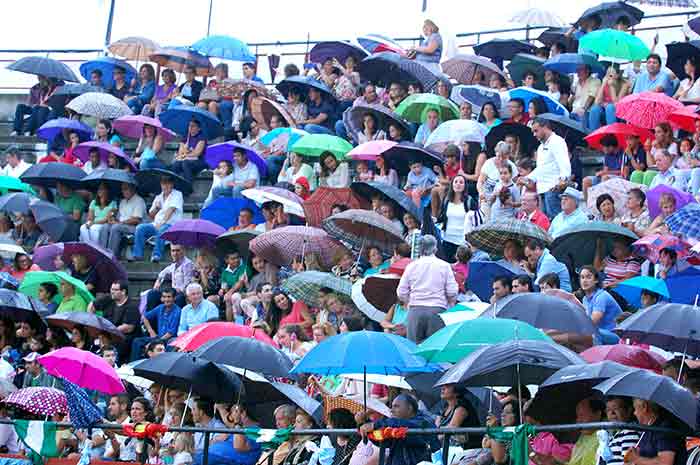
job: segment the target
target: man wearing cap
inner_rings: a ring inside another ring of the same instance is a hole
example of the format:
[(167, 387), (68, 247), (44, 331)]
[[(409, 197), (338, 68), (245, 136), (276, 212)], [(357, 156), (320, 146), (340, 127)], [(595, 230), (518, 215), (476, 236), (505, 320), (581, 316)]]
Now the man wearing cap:
[(555, 238), (565, 229), (572, 226), (588, 222), (588, 217), (579, 207), (579, 203), (583, 198), (582, 193), (571, 187), (567, 187), (560, 197), (561, 207), (561, 211), (552, 221), (548, 232)]
[(25, 371), (22, 388), (31, 387), (52, 387), (54, 380), (51, 376), (47, 374), (41, 365), (37, 361), (39, 354), (36, 352), (32, 352), (23, 358), (25, 365)]
[(19, 146), (15, 145), (10, 145), (4, 152), (6, 164), (0, 171), (0, 176), (8, 176), (18, 178), (32, 165), (23, 161)]

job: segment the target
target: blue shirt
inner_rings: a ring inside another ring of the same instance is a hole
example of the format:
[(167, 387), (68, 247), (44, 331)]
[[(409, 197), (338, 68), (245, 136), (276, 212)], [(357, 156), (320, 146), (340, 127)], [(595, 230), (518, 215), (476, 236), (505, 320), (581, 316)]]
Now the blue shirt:
[(536, 283), (539, 283), (539, 279), (543, 276), (550, 273), (554, 273), (558, 276), (560, 283), (560, 288), (568, 292), (572, 292), (569, 273), (565, 265), (557, 260), (554, 256), (550, 254), (549, 250), (545, 249), (542, 254), (537, 263), (536, 274)]
[(570, 214), (565, 214), (563, 211), (556, 215), (550, 225), (549, 232), (552, 237), (556, 238), (561, 234), (563, 230), (569, 227), (588, 222), (588, 216), (580, 209), (578, 208)]
[(589, 297), (588, 295), (584, 296), (582, 303), (586, 309), (587, 314), (591, 317), (594, 312), (602, 312), (603, 316), (598, 325), (598, 329), (611, 330), (616, 327), (616, 318), (622, 311), (619, 305), (609, 293), (600, 287)]
[(433, 170), (423, 165), (421, 173), (417, 175), (411, 170), (409, 171), (405, 188), (408, 189), (425, 189), (433, 186), (437, 180), (436, 175)]
[(644, 71), (637, 76), (633, 90), (633, 93), (638, 93), (650, 91), (660, 86), (662, 87), (665, 94), (672, 97), (673, 89), (673, 83), (667, 74), (661, 69), (658, 74), (653, 79), (649, 76), (648, 71)]
[(154, 95), (156, 86), (154, 80), (150, 80), (146, 84), (139, 88), (137, 94), (137, 98), (141, 104), (145, 105), (151, 101)]
[(164, 304), (161, 304), (149, 311), (145, 312), (144, 316), (151, 324), (156, 326), (156, 331), (159, 338), (161, 338), (166, 334), (173, 336), (177, 334), (180, 321), (181, 311), (180, 307), (174, 303), (168, 310)]
[(318, 105), (313, 102), (309, 100), (307, 103), (307, 111), (308, 119), (313, 119), (322, 113), (327, 115), (326, 120), (319, 125), (332, 129), (332, 122), (334, 111), (334, 107), (323, 98)]
[(190, 304), (186, 305), (181, 311), (179, 327), (177, 334), (178, 336), (198, 325), (210, 321), (219, 319), (219, 310), (213, 303), (206, 299), (203, 299), (197, 307), (194, 307)]

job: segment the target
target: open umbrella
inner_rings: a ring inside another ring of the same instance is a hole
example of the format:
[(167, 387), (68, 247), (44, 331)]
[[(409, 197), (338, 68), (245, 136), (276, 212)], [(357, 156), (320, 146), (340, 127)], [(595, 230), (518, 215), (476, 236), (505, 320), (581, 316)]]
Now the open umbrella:
[(623, 344), (615, 344), (613, 345), (601, 345), (592, 347), (580, 353), (580, 355), (587, 363), (595, 363), (605, 361), (605, 360), (619, 363), (632, 368), (647, 369), (660, 374), (666, 359), (660, 355), (642, 347)]
[(694, 203), (689, 203), (672, 214), (666, 219), (665, 223), (674, 234), (682, 235), (688, 238), (700, 238), (700, 204)]
[(320, 187), (302, 204), (307, 225), (315, 227), (320, 227), (323, 219), (329, 217), (334, 205), (342, 205), (354, 209), (364, 208), (370, 204), (363, 199), (357, 197), (351, 188), (342, 188)]
[(202, 219), (194, 219), (188, 220), (184, 219), (174, 223), (162, 236), (163, 239), (169, 241), (174, 244), (177, 244), (192, 248), (213, 248), (216, 238), (227, 231), (224, 228), (210, 221)]
[(402, 129), (404, 134), (411, 133), (407, 123), (403, 118), (386, 107), (378, 104), (366, 105), (358, 104), (343, 112), (343, 122), (354, 140), (357, 141), (357, 134), (363, 131), (363, 120), (366, 114), (374, 115), (377, 125), (374, 130), (382, 130), (388, 133), (390, 124), (394, 124)]
[(627, 123), (643, 128), (652, 129), (661, 122), (667, 121), (670, 114), (683, 107), (682, 103), (662, 93), (656, 92), (643, 92), (629, 95), (621, 99), (616, 105), (616, 116), (627, 121)]
[(200, 218), (206, 220), (210, 221), (228, 230), (230, 228), (238, 225), (240, 211), (244, 208), (250, 209), (253, 213), (253, 218), (252, 223), (257, 224), (264, 223), (265, 220), (259, 207), (252, 200), (245, 198), (220, 197), (205, 208), (200, 213)]
[(287, 127), (285, 128), (276, 128), (264, 135), (260, 140), (261, 143), (269, 147), (278, 147), (285, 151), (290, 151), (291, 148), (299, 139), (310, 134), (302, 129)]
[(133, 114), (132, 110), (123, 101), (118, 99), (110, 94), (94, 92), (88, 92), (77, 97), (70, 101), (65, 107), (81, 115), (88, 116), (92, 116), (99, 119), (115, 119), (124, 116)]
[(453, 144), (460, 146), (465, 142), (483, 144), (488, 131), (485, 126), (475, 121), (459, 119), (455, 120), (445, 121), (432, 131), (425, 144), (428, 148), (437, 152), (443, 152), (448, 145)]
[(568, 50), (578, 50), (578, 41), (573, 34), (567, 34), (571, 27), (550, 27), (542, 32), (537, 38), (538, 41), (543, 43), (545, 46), (550, 47), (557, 43), (561, 44)]
[(46, 308), (36, 299), (30, 297), (17, 291), (2, 288), (0, 291), (0, 319), (5, 319), (16, 322), (26, 322), (35, 328), (43, 327), (42, 314)]
[(268, 202), (275, 202), (281, 204), (284, 208), (284, 212), (304, 218), (304, 212), (302, 207), (303, 199), (295, 193), (283, 188), (268, 186), (262, 186), (241, 191), (243, 196), (261, 205)]
[(393, 247), (403, 242), (402, 232), (400, 228), (391, 221), (377, 213), (372, 211), (356, 209), (349, 209), (326, 218), (322, 223), (322, 227), (330, 236), (343, 242), (351, 245), (354, 250), (361, 251), (369, 247), (377, 247), (389, 256), (393, 251)]
[(209, 341), (198, 348), (193, 354), (206, 360), (256, 372), (267, 376), (278, 377), (287, 377), (293, 365), (291, 360), (281, 351), (269, 344), (253, 338), (244, 338), (233, 336), (224, 336)]
[(625, 147), (627, 137), (639, 137), (641, 142), (643, 143), (653, 135), (649, 130), (623, 123), (614, 123), (599, 128), (585, 137), (585, 141), (589, 144), (591, 148), (598, 150), (602, 149), (600, 142), (602, 138), (608, 135), (612, 135), (616, 137), (618, 142), (618, 147)]
[(48, 374), (67, 380), (81, 387), (98, 391), (107, 394), (118, 394), (124, 392), (124, 387), (114, 368), (107, 363), (103, 358), (90, 352), (71, 347), (62, 347), (38, 358), (38, 363), (43, 366)]
[(649, 55), (650, 51), (644, 42), (638, 37), (626, 32), (613, 29), (599, 29), (586, 34), (579, 40), (579, 49), (594, 53), (607, 58), (611, 58), (624, 61), (643, 60)]
[(86, 142), (82, 142), (75, 148), (74, 153), (82, 162), (86, 162), (90, 160), (90, 151), (94, 150), (98, 151), (101, 162), (106, 165), (110, 155), (113, 155), (131, 167), (133, 171), (137, 171), (138, 167), (134, 162), (122, 149), (107, 142), (91, 141)]
[(696, 125), (700, 118), (700, 114), (697, 113), (697, 105), (690, 105), (677, 109), (668, 115), (668, 122), (675, 128), (679, 128), (691, 133), (695, 132)]
[(347, 41), (322, 41), (314, 45), (309, 52), (309, 57), (312, 63), (317, 63), (321, 64), (329, 59), (335, 59), (344, 64), (348, 57), (354, 57), (356, 64), (368, 56), (368, 51), (359, 46)]
[(351, 296), (354, 304), (361, 312), (374, 321), (379, 322), (383, 321), (391, 307), (397, 302), (396, 292), (400, 280), (400, 276), (396, 274), (390, 273), (385, 274), (379, 273), (357, 281), (352, 286)]
[(97, 71), (101, 72), (102, 76), (102, 82), (105, 88), (112, 88), (114, 84), (113, 77), (113, 73), (116, 68), (122, 69), (125, 73), (125, 82), (130, 83), (138, 74), (137, 70), (126, 61), (107, 56), (103, 56), (95, 59), (86, 61), (81, 64), (79, 68), (80, 74), (86, 81), (90, 82), (92, 72)]
[(224, 35), (212, 35), (196, 41), (191, 47), (194, 50), (204, 56), (220, 58), (232, 61), (255, 62), (257, 58), (250, 51), (246, 43), (236, 38)]
[(318, 90), (326, 99), (333, 100), (334, 96), (332, 90), (324, 83), (309, 76), (291, 76), (286, 78), (276, 85), (276, 89), (287, 99), (290, 90), (293, 90), (301, 96), (302, 101), (305, 101), (308, 95), (310, 89)]
[(20, 72), (64, 81), (79, 82), (78, 78), (72, 70), (65, 64), (59, 61), (47, 57), (33, 56), (27, 56), (16, 61), (7, 66), (7, 69)]
[(264, 233), (250, 241), (250, 249), (255, 255), (263, 257), (267, 261), (279, 266), (288, 266), (295, 258), (309, 254), (318, 254), (324, 266), (332, 266), (336, 254), (344, 249), (341, 243), (330, 236), (322, 229), (302, 226), (287, 226), (281, 228), (277, 228)]
[(659, 260), (661, 251), (666, 249), (674, 251), (679, 259), (684, 259), (690, 255), (690, 251), (691, 245), (687, 242), (675, 236), (668, 234), (663, 235), (659, 234), (651, 234), (643, 237), (632, 244), (632, 248), (635, 254), (639, 256), (647, 259), (652, 263), (656, 264)]
[(683, 304), (696, 305), (700, 294), (700, 286), (697, 285), (700, 281), (700, 270), (695, 267), (690, 267), (683, 271), (669, 276), (665, 281), (669, 291), (671, 302)]
[(434, 94), (423, 93), (421, 94), (414, 94), (410, 95), (403, 100), (396, 109), (396, 113), (409, 121), (416, 123), (421, 123), (425, 122), (427, 113), (432, 110), (437, 111), (441, 122), (459, 118), (459, 109), (456, 104), (441, 96)]
[(528, 9), (517, 11), (509, 20), (509, 22), (521, 24), (527, 26), (558, 27), (563, 27), (565, 24), (563, 20), (558, 16), (550, 11), (537, 8), (528, 8)]
[(535, 79), (534, 88), (541, 90), (546, 90), (546, 85), (544, 81), (544, 76), (545, 70), (543, 66), (547, 59), (545, 59), (529, 53), (517, 53), (512, 59), (506, 67), (514, 83), (517, 85), (522, 83), (526, 73), (530, 72), (535, 75)]
[(249, 162), (253, 163), (257, 168), (261, 179), (267, 175), (267, 165), (265, 161), (252, 147), (233, 141), (226, 142), (210, 145), (205, 149), (204, 159), (211, 169), (215, 169), (221, 161), (228, 161), (235, 163), (233, 155), (235, 150), (241, 150), (246, 156)]
[(221, 337), (233, 336), (245, 338), (254, 338), (267, 344), (278, 347), (276, 343), (264, 332), (251, 327), (229, 322), (210, 322), (198, 325), (179, 336), (169, 343), (169, 345), (175, 347), (181, 351), (190, 352), (195, 350), (211, 340)]
[(194, 66), (196, 76), (207, 76), (211, 75), (213, 68), (211, 63), (207, 57), (191, 49), (183, 47), (178, 47), (174, 48), (161, 48), (150, 54), (148, 58), (162, 67), (169, 68), (182, 73), (187, 66)]
[(241, 257), (245, 260), (247, 260), (249, 256), (249, 242), (262, 233), (255, 230), (239, 230), (237, 231), (229, 231), (217, 237), (215, 243), (217, 252), (223, 256), (231, 252), (238, 252)]
[(493, 293), (492, 284), (495, 278), (504, 276), (510, 278), (522, 273), (522, 270), (511, 265), (492, 261), (474, 261), (469, 263), (469, 274), (465, 286), (483, 301), (488, 302)]
[(692, 194), (684, 192), (664, 184), (660, 184), (646, 192), (647, 202), (650, 218), (655, 218), (661, 214), (660, 200), (662, 195), (669, 195), (674, 197), (676, 210), (680, 210), (686, 205), (690, 203), (696, 203)]
[(422, 223), (422, 215), (415, 203), (405, 192), (400, 189), (389, 184), (373, 181), (367, 182), (353, 182), (350, 188), (354, 192), (366, 202), (370, 203), (373, 197), (378, 196), (384, 201), (392, 204), (397, 217), (402, 218), (405, 213), (412, 215), (418, 223)]
[(39, 185), (50, 188), (55, 188), (57, 182), (76, 188), (80, 187), (80, 182), (86, 175), (83, 170), (75, 166), (63, 163), (39, 163), (31, 166), (20, 176), (20, 180), (28, 184)]
[(67, 312), (48, 316), (46, 320), (49, 327), (56, 327), (65, 329), (69, 331), (75, 328), (85, 328), (91, 338), (97, 338), (102, 334), (106, 334), (114, 339), (121, 340), (125, 338), (124, 334), (110, 321), (98, 315), (88, 312)]
[(405, 175), (409, 172), (410, 162), (414, 161), (418, 161), (431, 168), (435, 165), (443, 166), (444, 161), (441, 154), (417, 144), (410, 142), (401, 142), (396, 145), (386, 150), (382, 154), (388, 163), (398, 171), (401, 176)]
[(620, 282), (614, 288), (615, 292), (626, 300), (632, 306), (636, 308), (641, 308), (641, 295), (642, 291), (647, 291), (652, 292), (666, 299), (670, 298), (670, 293), (667, 285), (663, 280), (647, 276), (636, 276)]
[(234, 99), (241, 99), (250, 91), (255, 91), (259, 96), (272, 97), (273, 94), (260, 82), (248, 79), (233, 79), (227, 78), (220, 81), (217, 81), (216, 88), (217, 93), (222, 97), (230, 97)]
[(159, 119), (150, 117), (143, 115), (127, 115), (116, 119), (113, 123), (113, 129), (121, 135), (136, 139), (143, 137), (144, 127), (147, 125), (155, 128), (156, 132), (162, 137), (165, 142), (175, 139), (176, 134), (163, 126)]
[(572, 74), (576, 73), (578, 68), (582, 66), (588, 66), (591, 70), (592, 73), (596, 73), (602, 75), (605, 71), (604, 66), (600, 64), (594, 55), (584, 53), (580, 54), (576, 53), (562, 53), (547, 60), (543, 65), (546, 70), (550, 70), (562, 74)]
[(387, 88), (393, 82), (401, 82), (407, 85), (411, 83), (416, 83), (420, 84), (425, 92), (431, 92), (435, 87), (439, 79), (433, 72), (415, 60), (411, 60), (393, 52), (379, 52), (369, 56), (360, 62), (358, 68), (361, 77), (366, 80)]
[(166, 177), (171, 178), (174, 182), (175, 189), (181, 192), (185, 196), (192, 194), (193, 185), (182, 177), (167, 169), (152, 168), (145, 170), (139, 170), (136, 174), (136, 180), (139, 190), (144, 193), (158, 195), (161, 191), (161, 187), (160, 182), (161, 178)]
[(293, 152), (310, 157), (318, 157), (325, 152), (329, 152), (333, 154), (339, 162), (344, 160), (346, 154), (352, 149), (352, 145), (346, 140), (336, 136), (324, 134), (310, 134), (299, 139), (289, 150)]
[(607, 256), (612, 250), (614, 239), (621, 239), (630, 244), (639, 238), (627, 228), (615, 224), (600, 221), (593, 221), (568, 227), (561, 231), (551, 244), (550, 251), (558, 260), (566, 264), (570, 270), (579, 268), (584, 265), (593, 263), (596, 250), (595, 244), (600, 239), (603, 244), (603, 256)]
[(352, 285), (350, 281), (346, 279), (338, 277), (331, 273), (316, 271), (305, 271), (294, 274), (282, 283), (281, 289), (294, 298), (314, 307), (320, 307), (322, 304), (320, 298), (320, 291), (323, 289), (331, 289), (336, 293), (344, 295), (347, 297), (351, 296)]
[(294, 127), (296, 123), (291, 115), (283, 105), (269, 98), (259, 96), (252, 99), (250, 106), (251, 113), (254, 119), (267, 130), (271, 130), (271, 120), (273, 116), (277, 116), (280, 120), (281, 124), (286, 127)]
[(0, 196), (0, 211), (14, 213), (28, 213), (30, 210), (30, 206), (31, 202), (38, 199), (34, 195), (24, 192), (15, 192), (11, 193), (7, 193)]
[(145, 61), (149, 55), (150, 55), (161, 47), (155, 42), (147, 38), (135, 36), (131, 36), (115, 41), (108, 46), (108, 50), (112, 53), (123, 58), (138, 61)]
[(123, 184), (129, 184), (136, 187), (136, 177), (131, 173), (121, 169), (107, 168), (105, 169), (95, 170), (83, 178), (81, 181), (82, 186), (86, 189), (95, 192), (98, 188), (100, 184), (106, 184), (114, 196), (117, 197), (121, 196), (121, 188)]
[(513, 39), (494, 39), (474, 46), (474, 50), (477, 55), (484, 56), (492, 59), (498, 64), (512, 59), (517, 53), (534, 53), (535, 48), (531, 43)]
[(492, 103), (499, 112), (503, 112), (504, 108), (501, 95), (497, 89), (493, 89), (479, 85), (457, 85), (452, 87), (450, 95), (450, 99), (459, 105), (466, 102), (472, 105), (473, 113), (480, 114), (482, 107), (487, 103)]
[(356, 37), (358, 43), (362, 48), (370, 53), (393, 52), (401, 55), (405, 55), (405, 51), (399, 43), (390, 38), (380, 34), (367, 34)]
[(610, 195), (613, 199), (615, 210), (618, 216), (624, 216), (630, 212), (626, 206), (627, 202), (628, 192), (632, 189), (639, 189), (646, 193), (647, 186), (642, 184), (633, 183), (623, 178), (614, 177), (604, 181), (599, 184), (589, 188), (586, 205), (591, 212), (597, 210), (596, 203), (599, 196), (605, 194)]
[(519, 142), (520, 152), (526, 155), (532, 154), (540, 143), (533, 134), (530, 128), (522, 124), (516, 123), (503, 123), (491, 128), (487, 134), (485, 142), (487, 154), (495, 154), (495, 146), (501, 141), (505, 140), (505, 137), (509, 135), (515, 136)]
[(495, 74), (503, 76), (503, 73), (497, 65), (487, 58), (476, 55), (458, 54), (441, 63), (442, 71), (451, 78), (455, 79), (458, 83), (467, 85), (482, 82), (489, 82), (491, 76)]
[(695, 355), (700, 354), (700, 314), (695, 306), (671, 303), (658, 303), (634, 314), (619, 324), (615, 331), (621, 338), (644, 344), (654, 345), (668, 351), (679, 352), (689, 355)]
[(547, 244), (551, 243), (553, 239), (547, 232), (538, 226), (530, 222), (525, 222), (511, 218), (497, 219), (481, 225), (469, 232), (466, 237), (467, 241), (473, 246), (490, 254), (499, 256), (503, 254), (504, 244), (510, 240), (518, 242), (522, 245), (530, 239), (535, 239), (543, 242)]
[(43, 200), (34, 199), (30, 202), (29, 209), (38, 227), (49, 236), (52, 241), (58, 241), (63, 235), (67, 226), (67, 221), (65, 213), (61, 208), (54, 204)]
[(551, 113), (543, 113), (537, 116), (542, 119), (547, 120), (552, 124), (552, 128), (555, 133), (566, 140), (568, 147), (581, 146), (585, 146), (584, 138), (588, 133), (583, 124), (567, 116)]
[(14, 243), (10, 243), (0, 242), (0, 256), (5, 260), (10, 261), (14, 260), (16, 254), (26, 254), (26, 250), (22, 247)]
[(93, 131), (89, 126), (75, 119), (62, 118), (58, 118), (47, 121), (37, 131), (37, 136), (48, 141), (52, 141), (65, 130), (72, 132), (76, 132), (79, 136), (81, 140), (88, 140), (92, 137)]
[(92, 302), (95, 298), (87, 288), (84, 282), (71, 276), (63, 271), (57, 271), (53, 272), (47, 271), (31, 271), (26, 273), (19, 288), (19, 292), (38, 299), (39, 289), (42, 283), (53, 283), (59, 290), (53, 302), (60, 303), (62, 299), (61, 288), (60, 284), (63, 281), (70, 283), (75, 289), (76, 294), (80, 296), (85, 302)]
[(596, 17), (600, 19), (600, 28), (614, 28), (621, 17), (625, 18), (630, 26), (634, 26), (640, 23), (644, 15), (643, 11), (623, 1), (613, 1), (609, 2), (604, 2), (598, 5), (585, 10), (576, 23), (577, 26), (584, 20)]
[(199, 123), (203, 136), (208, 140), (216, 138), (222, 134), (223, 128), (221, 123), (217, 116), (206, 110), (193, 106), (182, 105), (162, 112), (158, 117), (165, 127), (184, 137), (188, 137), (188, 129), (190, 121), (195, 120)]
[(27, 387), (13, 392), (3, 399), (2, 402), (8, 405), (13, 406), (38, 416), (51, 416), (58, 413), (64, 414), (68, 413), (68, 406), (65, 393), (58, 389), (51, 387)]
[(508, 100), (516, 98), (523, 100), (526, 109), (533, 99), (537, 98), (544, 102), (549, 113), (555, 113), (553, 114), (568, 116), (569, 114), (568, 110), (557, 100), (551, 97), (549, 93), (532, 88), (526, 87), (518, 87), (508, 91)]
[(23, 192), (30, 193), (34, 194), (34, 190), (30, 185), (22, 182), (17, 178), (10, 176), (0, 176), (0, 194), (6, 194), (9, 192)]
[(145, 359), (142, 359), (127, 363), (121, 365), (116, 371), (121, 380), (125, 382), (133, 385), (138, 388), (143, 389), (149, 389), (155, 383), (148, 379), (135, 375), (133, 367), (145, 361)]

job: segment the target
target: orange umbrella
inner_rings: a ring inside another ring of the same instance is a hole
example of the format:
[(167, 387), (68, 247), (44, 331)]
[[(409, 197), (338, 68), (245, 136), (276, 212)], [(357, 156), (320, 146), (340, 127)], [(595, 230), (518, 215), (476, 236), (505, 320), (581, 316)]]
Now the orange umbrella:
[(339, 204), (344, 205), (351, 209), (365, 209), (369, 208), (368, 202), (360, 197), (356, 196), (350, 188), (339, 188), (319, 187), (310, 198), (303, 202), (303, 206), (308, 226), (320, 227), (322, 220), (330, 216), (333, 205)]
[(108, 50), (115, 55), (126, 59), (139, 61), (146, 60), (149, 56), (157, 51), (160, 47), (158, 43), (143, 37), (134, 36), (121, 39), (109, 45)]

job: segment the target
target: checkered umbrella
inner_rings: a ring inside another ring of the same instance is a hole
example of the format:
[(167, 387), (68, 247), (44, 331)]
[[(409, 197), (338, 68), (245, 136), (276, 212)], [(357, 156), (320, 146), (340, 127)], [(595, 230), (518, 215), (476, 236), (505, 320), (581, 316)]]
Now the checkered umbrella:
[(341, 188), (319, 187), (312, 196), (303, 202), (303, 209), (306, 216), (307, 225), (315, 227), (320, 227), (323, 219), (330, 216), (332, 207), (337, 204), (345, 205), (351, 208), (360, 208), (365, 204), (364, 199), (358, 198), (350, 188)]
[(50, 416), (59, 413), (68, 413), (68, 408), (66, 396), (61, 390), (47, 387), (29, 387), (15, 391), (9, 395), (2, 401), (6, 404), (11, 405), (36, 415), (45, 416)]
[(306, 271), (293, 275), (284, 282), (280, 288), (296, 299), (300, 300), (310, 306), (317, 307), (321, 305), (319, 298), (319, 291), (323, 288), (328, 288), (339, 294), (345, 295), (350, 298), (352, 290), (352, 285), (350, 281), (336, 276), (330, 273), (315, 271)]
[(441, 65), (443, 72), (460, 83), (465, 85), (476, 84), (479, 82), (480, 74), (483, 74), (483, 80), (489, 82), (492, 75), (499, 75), (503, 76), (503, 73), (499, 67), (488, 58), (475, 55), (459, 54), (445, 61)]
[(374, 246), (379, 247), (384, 253), (389, 254), (393, 251), (394, 246), (403, 242), (401, 229), (396, 224), (375, 212), (366, 210), (350, 209), (327, 218), (322, 223), (322, 227), (331, 236), (345, 243), (350, 244), (354, 251), (358, 251)]
[(330, 236), (324, 231), (318, 228), (302, 226), (287, 226), (266, 232), (250, 241), (250, 249), (253, 253), (278, 266), (286, 266), (292, 263), (295, 257), (304, 256), (311, 253), (315, 253), (319, 255), (323, 264), (327, 266), (332, 265), (335, 255), (344, 248), (342, 244)]
[(690, 203), (671, 215), (665, 220), (666, 224), (672, 232), (690, 238), (695, 238), (700, 239), (700, 204), (694, 203)]
[(502, 256), (505, 242), (509, 240), (512, 240), (522, 244), (529, 239), (536, 239), (544, 242), (547, 244), (551, 243), (553, 239), (546, 231), (531, 222), (513, 219), (499, 219), (482, 225), (476, 228), (467, 235), (467, 241), (473, 246), (490, 254)]
[(90, 116), (101, 119), (114, 119), (133, 114), (130, 108), (123, 101), (118, 99), (110, 94), (94, 92), (88, 92), (77, 97), (70, 101), (65, 107), (81, 115)]

